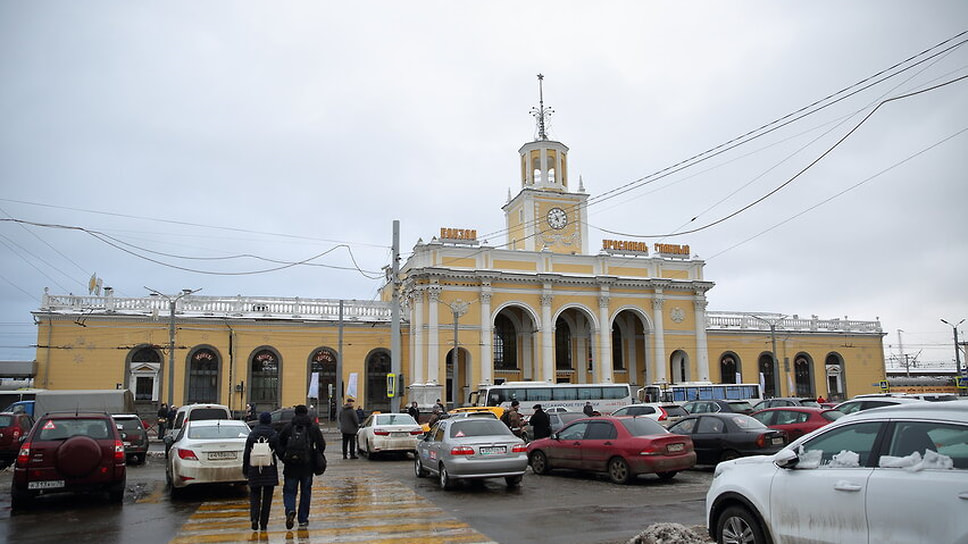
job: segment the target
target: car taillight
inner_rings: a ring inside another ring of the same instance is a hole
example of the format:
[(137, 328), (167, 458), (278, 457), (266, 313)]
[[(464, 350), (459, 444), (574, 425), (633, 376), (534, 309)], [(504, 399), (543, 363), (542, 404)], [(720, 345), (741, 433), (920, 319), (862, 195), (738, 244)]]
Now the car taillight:
[(664, 421), (668, 419), (668, 415), (666, 411), (662, 408), (658, 406), (659, 414), (658, 421)]
[(177, 448), (177, 453), (179, 458), (186, 460), (198, 460), (198, 459), (193, 451), (189, 449)]
[(519, 444), (512, 447), (512, 453), (526, 453), (527, 451), (527, 445), (525, 444)]
[(459, 446), (451, 449), (451, 455), (474, 455), (474, 448), (467, 446)]
[(414, 430), (410, 431), (410, 434), (415, 436), (424, 434), (424, 431), (421, 429), (416, 429), (418, 430)]
[(126, 458), (124, 446), (123, 442), (120, 440), (116, 440), (114, 447), (114, 458), (116, 462), (125, 462)]
[(27, 442), (22, 444), (16, 461), (17, 465), (22, 467), (27, 465), (30, 457), (31, 443)]
[(381, 436), (387, 436), (391, 433), (387, 430), (381, 429), (374, 429), (373, 433), (376, 435)]
[(649, 444), (640, 450), (639, 455), (648, 456), (654, 455), (658, 455), (662, 453), (662, 451), (657, 450), (654, 444)]
[(18, 427), (13, 427), (12, 432), (12, 437), (15, 441), (19, 440), (20, 437), (22, 433), (22, 429)]
[(758, 448), (764, 448), (766, 445), (766, 434), (760, 434), (757, 438), (755, 442), (755, 443)]

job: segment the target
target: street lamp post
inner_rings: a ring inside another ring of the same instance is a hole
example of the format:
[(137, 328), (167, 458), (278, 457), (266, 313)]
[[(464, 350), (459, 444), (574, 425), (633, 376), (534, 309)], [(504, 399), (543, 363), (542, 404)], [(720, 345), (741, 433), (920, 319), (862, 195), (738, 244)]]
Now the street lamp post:
[(459, 373), (458, 367), (459, 355), (459, 318), (463, 316), (468, 310), (470, 303), (458, 299), (448, 305), (453, 313), (453, 339), (454, 343), (452, 363), (451, 398), (455, 405), (459, 405), (457, 380)]
[(169, 341), (168, 352), (169, 358), (167, 373), (168, 371), (168, 381), (167, 402), (169, 407), (173, 404), (174, 370), (175, 330), (175, 318), (177, 302), (182, 298), (197, 292), (202, 288), (192, 290), (190, 289), (183, 289), (181, 293), (175, 296), (167, 295), (151, 288), (145, 287), (153, 296), (159, 296), (165, 298), (169, 304)]
[[(774, 364), (778, 365), (779, 361), (778, 362), (776, 343), (776, 324), (786, 317), (784, 314), (772, 321), (765, 319), (753, 314), (746, 314), (751, 317), (767, 324), (770, 329), (772, 349), (771, 353)], [(789, 382), (789, 368), (785, 365), (784, 369), (787, 374), (788, 380)], [(796, 394), (791, 391), (791, 395)]]
[[(952, 327), (954, 338), (954, 345), (956, 361), (956, 373), (961, 376), (963, 372), (961, 362), (959, 347), (958, 332), (957, 327), (964, 323), (965, 319), (960, 320), (957, 324), (952, 324), (944, 319), (942, 317), (941, 321), (946, 324)], [(964, 371), (964, 376), (968, 379), (968, 367)]]

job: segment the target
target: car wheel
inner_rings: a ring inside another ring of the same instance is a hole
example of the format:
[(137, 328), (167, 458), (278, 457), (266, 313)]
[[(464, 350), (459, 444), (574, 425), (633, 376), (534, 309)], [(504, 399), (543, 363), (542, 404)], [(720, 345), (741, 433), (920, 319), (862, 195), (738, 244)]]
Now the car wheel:
[(14, 511), (22, 510), (30, 506), (33, 501), (33, 495), (30, 491), (24, 490), (18, 490), (15, 485), (11, 489), (11, 510)]
[(136, 456), (137, 458), (137, 464), (141, 465), (145, 464), (146, 458), (146, 453), (141, 453)]
[(660, 472), (656, 474), (661, 481), (668, 481), (672, 479), (677, 475), (678, 471), (672, 471), (668, 472)]
[(416, 454), (414, 464), (414, 470), (416, 478), (423, 478), (428, 475), (428, 471), (423, 468), (418, 454), (417, 456)]
[(720, 461), (727, 461), (735, 459), (739, 457), (738, 451), (730, 450), (726, 450), (721, 454)]
[(522, 477), (521, 474), (516, 476), (511, 476), (505, 477), (507, 487), (512, 489), (519, 487), (522, 481)]
[(439, 481), (440, 487), (444, 490), (449, 490), (453, 489), (455, 481), (450, 477), (448, 472), (445, 466), (441, 463), (438, 470)]
[(551, 469), (550, 464), (545, 453), (539, 450), (535, 450), (531, 455), (530, 464), (534, 473), (538, 475), (544, 475), (549, 473)]
[(113, 503), (122, 503), (126, 484), (124, 480), (109, 487), (108, 491), (109, 501)]
[(625, 484), (629, 482), (631, 478), (630, 468), (627, 462), (622, 457), (615, 457), (608, 462), (608, 474), (611, 481), (617, 484)]
[(719, 517), (716, 524), (717, 544), (765, 544), (766, 541), (763, 530), (755, 516), (746, 508), (738, 506), (730, 506)]

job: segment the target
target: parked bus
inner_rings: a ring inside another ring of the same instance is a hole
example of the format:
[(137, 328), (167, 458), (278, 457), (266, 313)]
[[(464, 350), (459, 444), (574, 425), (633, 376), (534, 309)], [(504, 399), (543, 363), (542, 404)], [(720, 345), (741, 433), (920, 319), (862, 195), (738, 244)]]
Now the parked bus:
[(680, 403), (695, 400), (749, 400), (753, 404), (763, 399), (760, 383), (720, 384), (709, 382), (683, 382), (674, 384), (664, 383), (652, 384), (639, 389), (636, 394), (636, 399), (641, 402), (669, 402)]
[(581, 412), (586, 402), (590, 402), (595, 410), (603, 414), (608, 414), (621, 407), (633, 403), (634, 399), (631, 386), (627, 384), (603, 383), (575, 384), (554, 384), (542, 382), (506, 382), (499, 385), (481, 384), (477, 390), (469, 395), (469, 403), (473, 406), (500, 406), (508, 409), (514, 399), (520, 402), (519, 411), (525, 415), (532, 415), (534, 404), (541, 404), (544, 410), (563, 408), (568, 411)]

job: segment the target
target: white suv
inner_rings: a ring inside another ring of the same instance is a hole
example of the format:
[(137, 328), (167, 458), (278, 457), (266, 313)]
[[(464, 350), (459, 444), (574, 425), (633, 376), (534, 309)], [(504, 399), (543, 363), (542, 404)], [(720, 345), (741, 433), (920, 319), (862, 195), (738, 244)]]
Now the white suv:
[(968, 500), (968, 401), (917, 402), (861, 411), (842, 418), (800, 438), (772, 456), (747, 457), (718, 464), (706, 499), (707, 527), (717, 543), (762, 544), (872, 542), (968, 542), (968, 516), (964, 515)]

